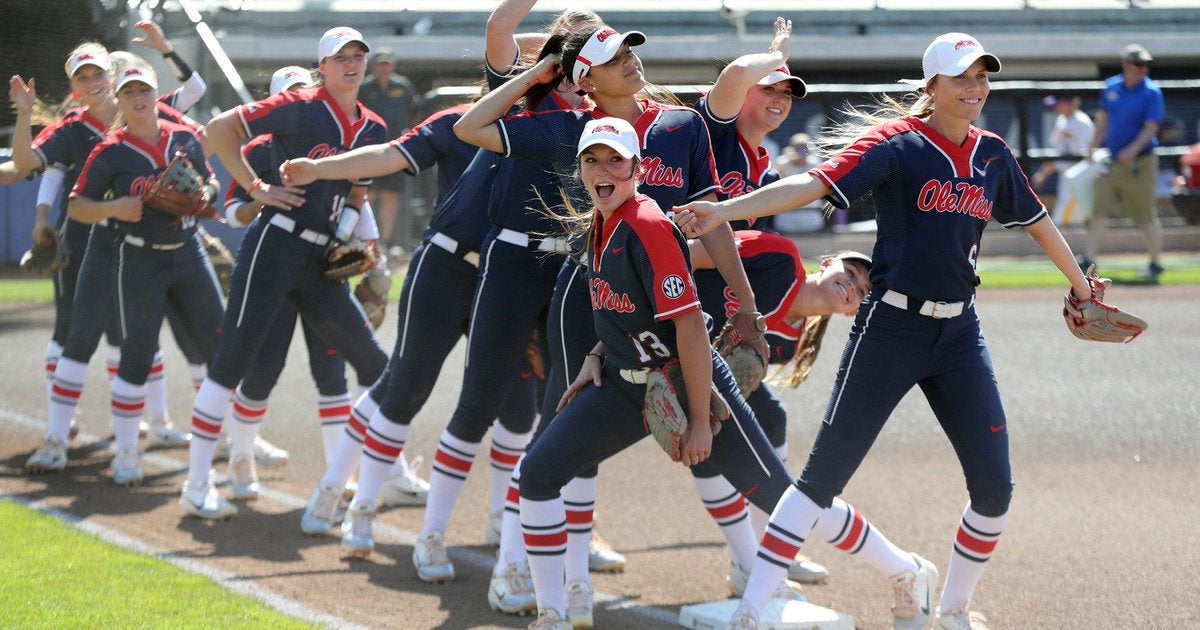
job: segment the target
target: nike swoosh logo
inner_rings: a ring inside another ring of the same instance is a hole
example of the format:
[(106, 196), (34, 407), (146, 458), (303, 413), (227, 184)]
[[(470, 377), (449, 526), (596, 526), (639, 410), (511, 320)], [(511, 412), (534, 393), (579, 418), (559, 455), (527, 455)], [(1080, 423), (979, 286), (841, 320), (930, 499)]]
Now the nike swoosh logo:
[(982, 177), (986, 176), (985, 175), (985, 170), (979, 167), (974, 167), (974, 170), (977, 176)]
[(531, 371), (525, 372), (527, 371), (522, 370), (520, 374), (521, 374), (521, 379), (527, 379), (533, 376), (534, 373)]
[(1001, 158), (997, 156), (993, 156), (995, 157), (990, 157), (983, 160), (983, 162), (985, 165), (989, 164), (994, 161), (995, 161)]
[(611, 253), (615, 255), (621, 253), (626, 248), (623, 246), (621, 247), (615, 247), (613, 248)]
[(683, 124), (664, 128), (665, 133), (671, 133), (680, 129), (681, 129), (687, 125)]
[(990, 425), (989, 428), (992, 433), (998, 433), (1003, 431), (1006, 429), (1006, 425), (994, 426), (996, 425)]

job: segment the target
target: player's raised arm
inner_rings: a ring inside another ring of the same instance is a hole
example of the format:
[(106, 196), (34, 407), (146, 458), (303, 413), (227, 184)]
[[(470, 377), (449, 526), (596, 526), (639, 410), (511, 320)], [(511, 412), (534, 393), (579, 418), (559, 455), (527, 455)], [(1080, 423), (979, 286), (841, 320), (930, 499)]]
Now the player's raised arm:
[(754, 218), (778, 214), (805, 206), (824, 197), (830, 191), (823, 181), (807, 172), (785, 178), (745, 195), (721, 202), (698, 201), (674, 208), (676, 223), (688, 238), (697, 238), (712, 231), (715, 227), (733, 220)]
[(739, 114), (746, 99), (747, 91), (774, 70), (786, 65), (790, 52), (791, 21), (778, 16), (774, 24), (774, 36), (768, 52), (743, 55), (726, 65), (706, 97), (709, 110), (718, 119), (731, 119)]
[(498, 153), (504, 151), (504, 146), (499, 128), (496, 123), (529, 89), (538, 84), (555, 82), (561, 78), (560, 59), (558, 55), (549, 55), (539, 60), (537, 64), (521, 73), (497, 89), (490, 92), (474, 104), (454, 125), (455, 134), (464, 142)]

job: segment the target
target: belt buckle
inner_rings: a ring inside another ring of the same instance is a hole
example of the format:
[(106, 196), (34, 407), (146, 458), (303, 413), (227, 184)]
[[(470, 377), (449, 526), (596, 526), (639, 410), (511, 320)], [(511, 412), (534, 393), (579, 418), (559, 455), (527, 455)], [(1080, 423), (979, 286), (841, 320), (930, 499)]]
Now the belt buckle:
[(946, 319), (955, 317), (961, 313), (961, 302), (956, 303), (938, 302), (934, 302), (929, 316), (935, 319)]

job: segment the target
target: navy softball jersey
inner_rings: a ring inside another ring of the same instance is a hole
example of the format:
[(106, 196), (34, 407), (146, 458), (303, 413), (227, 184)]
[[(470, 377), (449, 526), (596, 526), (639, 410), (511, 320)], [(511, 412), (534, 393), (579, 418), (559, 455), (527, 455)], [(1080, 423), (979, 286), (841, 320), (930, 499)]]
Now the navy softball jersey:
[(437, 191), (434, 206), (439, 205), (475, 156), (477, 148), (457, 139), (453, 132), (453, 126), (470, 106), (463, 104), (450, 107), (434, 113), (402, 136), (392, 141), (390, 145), (405, 156), (410, 166), (403, 172), (415, 176), (425, 169), (437, 164)]
[(860, 308), (846, 345), (826, 415), (797, 487), (819, 505), (826, 508), (847, 483), (900, 399), (914, 386), (920, 386), (954, 448), (965, 473), (972, 509), (987, 517), (1006, 513), (1012, 490), (1007, 425), (992, 364), (974, 307), (975, 267), (984, 226), (993, 218), (1008, 228), (1030, 225), (1048, 215), (1007, 146), (998, 136), (972, 126), (963, 145), (954, 144), (920, 120), (909, 117), (875, 127), (846, 150), (810, 171), (830, 187), (829, 201), (841, 208), (870, 190), (874, 196), (879, 235), (874, 251), (871, 278), (874, 288)]
[[(769, 153), (761, 146), (751, 146), (738, 132), (736, 126), (737, 116), (727, 120), (718, 118), (709, 110), (706, 95), (697, 102), (696, 109), (703, 119), (710, 135), (719, 188), (718, 195), (720, 200), (734, 198), (748, 193), (780, 179), (780, 174), (775, 170)], [(748, 229), (754, 225), (755, 219), (730, 221), (733, 231)]]
[[(215, 353), (222, 313), (221, 300), (215, 276), (195, 234), (196, 219), (192, 216), (180, 219), (146, 206), (139, 222), (110, 220), (117, 232), (115, 259), (115, 313), (123, 335), (121, 359), (117, 374), (125, 381), (139, 386), (146, 381), (158, 344), (158, 331), (170, 302), (188, 314), (184, 323), (192, 340), (207, 364)], [(159, 120), (159, 139), (152, 145), (134, 137), (124, 128), (109, 135), (93, 149), (71, 193), (72, 198), (79, 196), (98, 201), (114, 197), (132, 196), (140, 198), (154, 183), (177, 152), (183, 152), (195, 168), (206, 178), (212, 175), (194, 131), (185, 125)]]
[[(353, 183), (347, 180), (317, 180), (305, 186), (304, 204), (285, 212), (268, 205), (246, 232), (237, 256), (221, 342), (208, 379), (229, 390), (237, 385), (263, 343), (285, 300), (290, 300), (300, 313), (355, 369), (359, 384), (372, 385), (382, 372), (387, 359), (374, 336), (364, 312), (343, 284), (324, 278), (326, 249)], [(248, 136), (272, 135), (269, 172), (263, 181), (273, 184), (279, 183), (278, 165), (293, 157), (319, 158), (386, 141), (386, 127), (378, 116), (358, 104), (360, 117), (352, 122), (323, 87), (283, 93), (234, 109)], [(193, 423), (195, 434), (214, 439), (221, 415), (199, 409)]]
[[(560, 488), (580, 472), (612, 456), (648, 435), (642, 416), (646, 385), (621, 374), (659, 366), (678, 357), (675, 327), (671, 320), (700, 308), (687, 257), (686, 240), (650, 197), (637, 194), (616, 210), (607, 221), (597, 220), (586, 277), (596, 331), (604, 346), (603, 387), (586, 386), (534, 442), (523, 461), (520, 477), (521, 500), (547, 501), (559, 496)], [(711, 462), (737, 489), (766, 511), (771, 510), (792, 481), (738, 391), (726, 364), (712, 352), (713, 381), (734, 412), (713, 440)], [(529, 554), (547, 553), (539, 545), (553, 537), (525, 536)]]

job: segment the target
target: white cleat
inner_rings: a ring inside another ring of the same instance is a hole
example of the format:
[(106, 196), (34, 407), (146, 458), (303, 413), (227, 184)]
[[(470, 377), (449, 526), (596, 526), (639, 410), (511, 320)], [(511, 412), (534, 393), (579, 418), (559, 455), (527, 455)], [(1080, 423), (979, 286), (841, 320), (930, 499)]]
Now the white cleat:
[(347, 512), (341, 526), (342, 534), (342, 546), (350, 556), (362, 558), (368, 557), (374, 549), (375, 545), (373, 537), (373, 523), (376, 513), (373, 506), (358, 504), (353, 504)]
[(758, 630), (758, 616), (751, 610), (744, 606), (739, 606), (730, 621), (727, 627), (728, 630)]
[(135, 448), (118, 450), (115, 454), (110, 466), (114, 482), (119, 485), (130, 486), (140, 483), (144, 477), (141, 467), (141, 457), (139, 451)]
[(45, 438), (43, 443), (27, 460), (25, 466), (26, 471), (32, 474), (61, 471), (65, 468), (67, 461), (67, 446), (53, 435)]
[(439, 531), (432, 531), (419, 537), (414, 546), (412, 559), (419, 578), (423, 581), (431, 583), (446, 583), (452, 581), (455, 576), (454, 567), (447, 554), (444, 542), (444, 533)]
[(532, 582), (527, 570), (514, 562), (510, 562), (506, 566), (502, 575), (491, 577), (488, 599), (489, 605), (492, 610), (507, 614), (524, 615), (536, 612), (537, 608)]
[(485, 529), (485, 540), (488, 545), (498, 547), (501, 543), (501, 535), (504, 512), (503, 508), (489, 514), (487, 525)]
[(325, 486), (319, 485), (314, 491), (304, 511), (301, 522), (301, 529), (306, 535), (315, 536), (329, 535), (332, 531), (337, 509), (342, 493), (341, 489), (334, 486)]
[(378, 507), (422, 506), (426, 505), (430, 484), (418, 476), (417, 471), (422, 463), (422, 457), (416, 457), (405, 467), (402, 473), (388, 478), (380, 488), (378, 503)]
[(146, 446), (148, 450), (186, 447), (190, 440), (190, 434), (177, 430), (172, 423), (169, 418), (163, 417), (143, 424), (146, 428), (143, 433), (146, 438)]
[(573, 580), (566, 585), (566, 613), (573, 630), (590, 630), (594, 624), (593, 612), (594, 602), (594, 597), (591, 585), (583, 580)]
[(234, 501), (248, 501), (258, 499), (261, 489), (258, 478), (254, 459), (250, 454), (232, 456), (228, 464), (228, 477)]
[(617, 573), (625, 571), (626, 557), (614, 550), (609, 543), (600, 536), (597, 530), (593, 529), (589, 548), (588, 567), (590, 572), (605, 573)]
[(936, 612), (936, 617), (937, 627), (941, 630), (988, 630), (986, 623), (986, 618), (979, 612), (958, 610), (943, 612), (939, 608)]
[(570, 622), (563, 620), (557, 611), (553, 610), (543, 610), (538, 612), (538, 617), (534, 622), (527, 626), (527, 630), (573, 630)]
[[(287, 451), (272, 444), (260, 436), (256, 436), (253, 447), (255, 460), (257, 466), (267, 469), (283, 466), (288, 463), (290, 455)], [(214, 460), (229, 460), (231, 447), (227, 436), (221, 436), (217, 443), (217, 447), (214, 456)]]
[(928, 627), (933, 615), (933, 596), (939, 580), (937, 568), (929, 561), (914, 553), (913, 558), (919, 567), (917, 572), (906, 572), (892, 578), (895, 603), (892, 609), (893, 617), (893, 628), (905, 630), (923, 630)]
[(185, 485), (182, 492), (179, 504), (184, 516), (193, 517), (209, 520), (226, 520), (237, 514), (237, 508), (231, 503), (220, 497), (210, 481), (206, 486), (191, 490)]
[(788, 579), (801, 584), (810, 584), (814, 585), (828, 582), (830, 573), (826, 567), (818, 563), (803, 555), (798, 555), (788, 569)]

